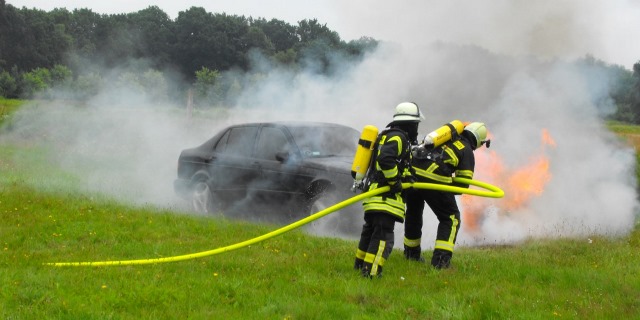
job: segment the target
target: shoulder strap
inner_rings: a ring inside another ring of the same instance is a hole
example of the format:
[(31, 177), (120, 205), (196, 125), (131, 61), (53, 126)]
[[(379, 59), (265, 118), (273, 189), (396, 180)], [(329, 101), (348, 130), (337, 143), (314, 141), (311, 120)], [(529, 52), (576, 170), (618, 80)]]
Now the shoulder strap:
[(460, 133), (459, 135), (456, 128), (450, 123), (446, 123), (445, 125), (450, 129), (451, 135), (451, 141), (455, 141), (461, 138), (461, 137)]

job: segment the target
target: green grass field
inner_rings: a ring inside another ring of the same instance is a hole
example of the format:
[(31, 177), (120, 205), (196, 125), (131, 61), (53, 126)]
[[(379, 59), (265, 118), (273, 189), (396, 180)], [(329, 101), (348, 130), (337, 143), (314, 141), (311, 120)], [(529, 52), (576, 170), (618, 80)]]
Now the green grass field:
[(437, 271), (404, 259), (400, 250), (392, 253), (383, 279), (362, 279), (352, 268), (356, 241), (309, 236), (299, 229), (245, 248), (212, 256), (180, 262), (134, 266), (90, 267), (55, 267), (42, 265), (49, 262), (148, 259), (200, 252), (236, 243), (267, 233), (278, 227), (187, 214), (148, 207), (131, 207), (102, 196), (78, 192), (76, 177), (50, 167), (41, 159), (47, 151), (31, 147), (0, 144), (0, 319), (640, 319), (640, 226), (624, 238), (591, 237), (587, 239), (535, 240), (512, 246), (457, 248), (453, 269)]

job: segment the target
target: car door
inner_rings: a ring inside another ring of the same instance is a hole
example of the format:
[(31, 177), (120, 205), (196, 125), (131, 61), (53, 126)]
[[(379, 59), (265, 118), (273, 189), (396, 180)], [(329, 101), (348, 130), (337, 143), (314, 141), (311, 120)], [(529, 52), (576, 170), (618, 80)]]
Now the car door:
[(296, 145), (292, 141), (290, 134), (282, 126), (266, 125), (261, 128), (255, 150), (255, 157), (259, 165), (261, 174), (260, 183), (254, 186), (260, 189), (259, 193), (273, 203), (277, 203), (283, 205), (287, 205), (289, 201), (300, 199), (312, 177), (304, 175), (300, 170), (300, 166), (301, 157)]
[(245, 199), (248, 195), (248, 188), (259, 176), (259, 170), (252, 156), (254, 146), (259, 127), (258, 125), (244, 125), (229, 128), (218, 142), (214, 151), (216, 158), (211, 161), (209, 169), (211, 176), (211, 188), (217, 194), (219, 198), (227, 202), (239, 201)]

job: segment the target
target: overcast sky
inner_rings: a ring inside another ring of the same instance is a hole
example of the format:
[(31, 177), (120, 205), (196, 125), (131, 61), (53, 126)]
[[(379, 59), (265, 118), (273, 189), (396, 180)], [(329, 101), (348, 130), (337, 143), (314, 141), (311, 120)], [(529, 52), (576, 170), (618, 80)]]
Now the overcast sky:
[(298, 0), (294, 1), (276, 0), (229, 0), (207, 1), (202, 0), (180, 1), (161, 0), (157, 1), (137, 0), (88, 1), (72, 0), (6, 0), (15, 7), (37, 8), (48, 11), (54, 8), (87, 8), (99, 13), (125, 13), (134, 12), (156, 4), (173, 19), (181, 12), (193, 6), (205, 8), (208, 12), (278, 19), (294, 24), (301, 20), (315, 18), (333, 30), (338, 32), (342, 39), (347, 41), (367, 36), (380, 40), (390, 40), (398, 42), (418, 41), (423, 42), (440, 40), (462, 44), (475, 44), (497, 53), (548, 57), (575, 58), (590, 54), (599, 59), (631, 69), (640, 59), (640, 0), (563, 0), (524, 1), (496, 0), (466, 1), (460, 0), (405, 0), (401, 1), (361, 0)]

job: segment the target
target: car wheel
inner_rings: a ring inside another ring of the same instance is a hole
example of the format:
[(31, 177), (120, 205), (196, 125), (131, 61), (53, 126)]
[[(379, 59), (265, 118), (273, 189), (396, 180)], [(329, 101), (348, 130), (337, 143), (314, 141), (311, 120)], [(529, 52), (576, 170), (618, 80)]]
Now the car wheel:
[[(333, 212), (309, 223), (308, 229), (310, 233), (318, 235), (340, 237), (354, 237), (359, 235), (358, 232), (357, 224), (354, 224), (359, 216), (355, 216), (357, 210), (353, 210), (352, 205), (335, 212)], [(313, 198), (307, 214), (312, 215), (332, 206), (342, 201), (333, 191), (327, 191)]]
[(217, 208), (215, 199), (208, 184), (204, 181), (199, 181), (193, 186), (191, 198), (191, 206), (194, 211), (198, 213), (205, 214), (210, 214), (217, 213)]

